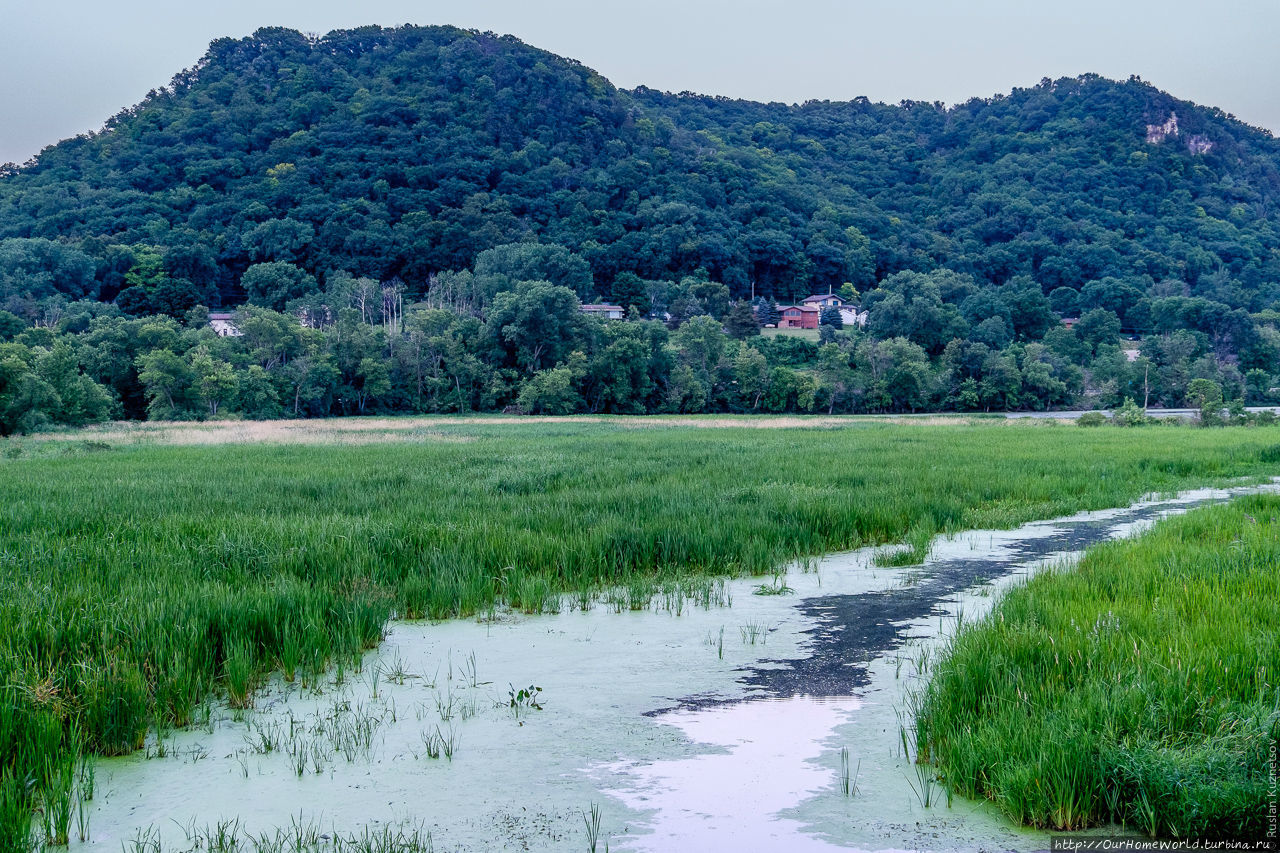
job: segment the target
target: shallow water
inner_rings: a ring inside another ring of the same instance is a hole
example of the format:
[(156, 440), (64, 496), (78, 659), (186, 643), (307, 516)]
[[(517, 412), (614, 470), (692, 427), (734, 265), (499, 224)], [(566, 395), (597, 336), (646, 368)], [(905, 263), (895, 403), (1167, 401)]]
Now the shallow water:
[[(89, 845), (118, 849), (146, 829), (183, 850), (193, 828), (236, 819), (244, 832), (259, 833), (302, 821), (345, 833), (384, 823), (429, 829), (437, 851), (587, 849), (586, 815), (595, 804), (601, 809), (600, 849), (650, 851), (685, 849), (785, 850), (884, 849), (1034, 850), (1048, 848), (1048, 835), (1011, 826), (986, 804), (958, 800), (922, 806), (922, 780), (902, 747), (904, 695), (927, 676), (927, 654), (963, 619), (982, 616), (1002, 589), (1044, 566), (1061, 563), (1092, 542), (1127, 535), (1159, 518), (1252, 489), (1203, 490), (1114, 510), (1031, 524), (1014, 531), (973, 531), (937, 541), (925, 565), (896, 570), (873, 565), (874, 548), (831, 556), (785, 576), (793, 595), (753, 595), (761, 578), (727, 584), (732, 606), (703, 609), (689, 602), (668, 609), (615, 613), (608, 606), (536, 617), (501, 615), (495, 621), (398, 622), (358, 671), (333, 676), (319, 690), (275, 681), (244, 714), (216, 709), (207, 725), (168, 736), (144, 754), (97, 763), (98, 795), (89, 805)], [(841, 749), (847, 749), (853, 797), (841, 793)], [(539, 709), (519, 700), (518, 690), (532, 687)]]

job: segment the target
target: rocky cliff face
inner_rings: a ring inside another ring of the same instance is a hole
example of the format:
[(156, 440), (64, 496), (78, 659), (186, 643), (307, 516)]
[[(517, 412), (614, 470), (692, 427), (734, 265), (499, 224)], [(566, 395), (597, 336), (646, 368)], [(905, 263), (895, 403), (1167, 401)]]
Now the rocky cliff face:
[(1181, 140), (1185, 145), (1189, 154), (1194, 155), (1202, 155), (1207, 154), (1213, 150), (1215, 144), (1207, 137), (1200, 134), (1186, 135), (1185, 140), (1181, 138), (1176, 112), (1171, 112), (1169, 118), (1161, 124), (1147, 124), (1146, 129), (1146, 141), (1150, 144), (1159, 144), (1171, 139), (1176, 141)]

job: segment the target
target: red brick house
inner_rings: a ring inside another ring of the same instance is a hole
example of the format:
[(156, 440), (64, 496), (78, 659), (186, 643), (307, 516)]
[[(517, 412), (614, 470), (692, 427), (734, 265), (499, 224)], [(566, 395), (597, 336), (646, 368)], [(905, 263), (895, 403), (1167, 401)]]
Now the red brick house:
[(806, 306), (781, 306), (779, 310), (779, 317), (778, 328), (818, 329), (821, 312), (820, 308), (804, 305)]

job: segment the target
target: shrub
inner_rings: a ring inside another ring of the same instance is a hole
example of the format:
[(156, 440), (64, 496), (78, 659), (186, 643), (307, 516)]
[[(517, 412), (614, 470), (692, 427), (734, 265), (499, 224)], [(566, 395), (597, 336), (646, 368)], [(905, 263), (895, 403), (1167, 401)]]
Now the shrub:
[(1112, 422), (1119, 426), (1129, 427), (1146, 425), (1151, 422), (1144, 409), (1140, 407), (1130, 398), (1126, 398), (1123, 405), (1116, 409), (1112, 416)]

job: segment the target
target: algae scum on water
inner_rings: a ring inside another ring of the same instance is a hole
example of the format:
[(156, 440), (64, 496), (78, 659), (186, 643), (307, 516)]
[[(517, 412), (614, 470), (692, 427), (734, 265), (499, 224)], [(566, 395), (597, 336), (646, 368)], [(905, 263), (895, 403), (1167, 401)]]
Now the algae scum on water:
[[(913, 672), (895, 625), (927, 624), (938, 601), (991, 576), (932, 563), (924, 569), (873, 564), (865, 551), (844, 571), (839, 557), (799, 572), (797, 558), (907, 537), (917, 552), (928, 550), (928, 534), (1128, 503), (1145, 492), (1267, 472), (1280, 435), (1275, 429), (1168, 430), (1161, 444), (1133, 433), (988, 425), (756, 430), (628, 429), (614, 424), (480, 425), (452, 428), (465, 441), (351, 446), (134, 447), (3, 462), (0, 672), (13, 700), (3, 704), (0, 827), (20, 847), (33, 813), (36, 834), (74, 843), (81, 811), (89, 838), (170, 849), (295, 827), (297, 845), (317, 831), (329, 842), (481, 849), (496, 834), (545, 849), (573, 848), (596, 826), (597, 842), (636, 849), (668, 832), (663, 803), (636, 798), (656, 786), (639, 768), (694, 760), (708, 748), (748, 757), (731, 743), (699, 745), (700, 729), (681, 714), (730, 714), (741, 698), (812, 703), (813, 737), (786, 751), (802, 771), (762, 770), (755, 798), (720, 796), (797, 811), (795, 837), (849, 843), (850, 814), (805, 813), (840, 781), (841, 747), (849, 750), (847, 810), (898, 797), (918, 811), (934, 783), (915, 771), (913, 744), (887, 764), (903, 730), (897, 694)], [(828, 742), (844, 713), (883, 721), (874, 745)], [(863, 657), (825, 642), (837, 618), (874, 634)], [(1020, 847), (1025, 836), (982, 809), (981, 835)], [(98, 763), (88, 799), (81, 755), (126, 755)], [(888, 844), (903, 829), (881, 819), (866, 843)], [(387, 618), (470, 616), (481, 621), (394, 622), (386, 642)], [(744, 572), (773, 572), (790, 564), (788, 575), (724, 582)], [(795, 697), (856, 697), (857, 709)], [(792, 791), (766, 797), (768, 785), (785, 778)], [(988, 448), (998, 439), (1005, 453), (992, 463)], [(712, 814), (717, 826), (749, 825)], [(861, 594), (860, 605), (827, 598)]]

